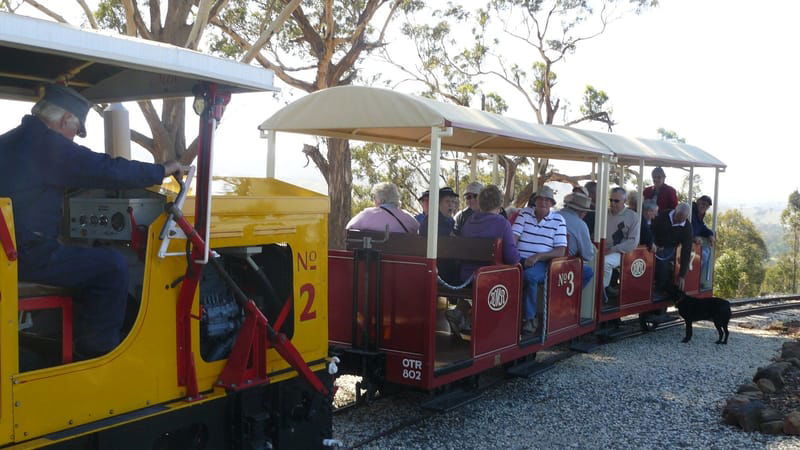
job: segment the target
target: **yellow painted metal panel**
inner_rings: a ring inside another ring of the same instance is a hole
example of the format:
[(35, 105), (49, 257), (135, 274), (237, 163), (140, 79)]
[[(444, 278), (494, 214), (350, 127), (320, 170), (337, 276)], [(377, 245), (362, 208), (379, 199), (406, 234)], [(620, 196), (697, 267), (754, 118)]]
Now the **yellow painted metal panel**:
[[(0, 396), (0, 444), (14, 441), (13, 414), (13, 407), (14, 401), (11, 380), (11, 376), (16, 372), (18, 365), (18, 341), (17, 302), (18, 298), (17, 287), (17, 262), (9, 261), (4, 251), (0, 251), (0, 344)], [(13, 223), (12, 205), (10, 198), (0, 198), (0, 212), (5, 218), (13, 237), (15, 237)]]
[[(164, 220), (163, 215), (150, 227), (141, 307), (134, 327), (119, 347), (109, 354), (94, 360), (18, 374), (16, 286), (16, 271), (14, 265), (0, 259), (0, 287), (4, 300), (0, 304), (3, 322), (0, 361), (3, 378), (0, 382), (0, 434), (0, 443), (13, 439), (18, 442), (139, 409), (153, 404), (180, 401), (186, 392), (177, 385), (175, 311), (180, 284), (172, 285), (186, 271), (186, 259), (181, 256), (158, 259), (158, 233)], [(293, 253), (295, 330), (293, 342), (307, 362), (322, 361), (327, 355), (327, 224), (328, 200), (324, 196), (272, 180), (241, 182), (238, 194), (252, 197), (227, 196), (216, 197), (213, 202), (212, 229), (223, 234), (212, 234), (212, 247), (236, 247), (281, 243), (290, 245)], [(226, 361), (206, 363), (199, 356), (199, 321), (192, 320), (192, 337), (200, 391), (210, 392)], [(272, 373), (290, 366), (271, 348), (268, 352), (268, 371)], [(269, 380), (274, 383), (297, 376), (293, 371), (287, 371)], [(183, 251), (186, 241), (173, 240), (169, 251)], [(198, 314), (198, 295), (196, 295), (192, 313)], [(10, 217), (10, 204), (2, 206), (6, 217)], [(325, 364), (314, 364), (315, 371), (323, 368)], [(6, 296), (13, 296), (14, 302), (5, 302)], [(279, 193), (280, 198), (266, 198)]]

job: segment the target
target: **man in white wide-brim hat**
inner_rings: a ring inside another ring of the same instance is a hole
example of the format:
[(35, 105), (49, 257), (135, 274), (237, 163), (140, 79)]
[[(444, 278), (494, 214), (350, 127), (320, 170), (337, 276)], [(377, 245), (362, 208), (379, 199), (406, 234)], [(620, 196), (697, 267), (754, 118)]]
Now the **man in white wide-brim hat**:
[(594, 210), (591, 206), (591, 198), (582, 192), (574, 192), (564, 197), (564, 206), (559, 212), (564, 219), (566, 223), (568, 238), (568, 255), (580, 257), (583, 261), (582, 287), (584, 287), (589, 283), (593, 276), (594, 272), (590, 265), (595, 257), (595, 248), (591, 240), (588, 227), (584, 220), (584, 218), (588, 212)]
[(525, 289), (523, 305), (523, 319), (522, 334), (527, 335), (534, 335), (539, 329), (536, 321), (538, 286), (545, 282), (547, 271), (547, 261), (553, 258), (562, 256), (566, 253), (567, 245), (567, 232), (565, 220), (560, 214), (551, 210), (556, 203), (552, 189), (545, 185), (532, 195), (534, 206), (533, 210), (525, 209), (516, 219), (512, 229), (524, 268)]

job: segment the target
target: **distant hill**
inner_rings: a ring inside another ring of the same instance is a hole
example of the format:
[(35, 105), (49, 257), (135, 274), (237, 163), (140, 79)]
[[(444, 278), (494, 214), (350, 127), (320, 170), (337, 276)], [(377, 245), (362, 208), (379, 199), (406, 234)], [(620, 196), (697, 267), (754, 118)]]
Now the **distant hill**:
[(773, 259), (788, 251), (788, 246), (784, 239), (784, 230), (780, 223), (780, 216), (786, 204), (782, 202), (772, 202), (758, 205), (739, 205), (721, 204), (720, 213), (730, 209), (737, 209), (741, 211), (743, 215), (751, 219), (761, 233), (769, 252), (770, 258)]

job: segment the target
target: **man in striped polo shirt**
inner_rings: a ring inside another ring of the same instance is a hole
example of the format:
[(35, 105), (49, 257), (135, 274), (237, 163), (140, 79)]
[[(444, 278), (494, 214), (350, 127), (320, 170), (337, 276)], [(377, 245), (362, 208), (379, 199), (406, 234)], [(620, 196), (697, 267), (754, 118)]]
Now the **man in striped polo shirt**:
[(516, 219), (512, 229), (524, 269), (525, 287), (523, 309), (523, 334), (534, 334), (537, 330), (535, 318), (537, 309), (538, 284), (544, 283), (547, 272), (547, 260), (565, 255), (567, 247), (567, 237), (566, 222), (561, 215), (550, 210), (556, 203), (552, 189), (544, 185), (539, 191), (533, 194), (534, 207), (524, 209)]

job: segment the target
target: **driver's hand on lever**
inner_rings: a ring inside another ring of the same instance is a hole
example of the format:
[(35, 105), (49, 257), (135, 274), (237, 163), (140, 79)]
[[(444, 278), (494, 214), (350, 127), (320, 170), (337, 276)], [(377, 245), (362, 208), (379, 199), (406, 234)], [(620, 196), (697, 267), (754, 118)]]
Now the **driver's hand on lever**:
[(178, 179), (182, 177), (185, 171), (183, 166), (177, 161), (173, 160), (174, 161), (169, 161), (162, 164), (164, 169), (165, 176), (175, 175)]

